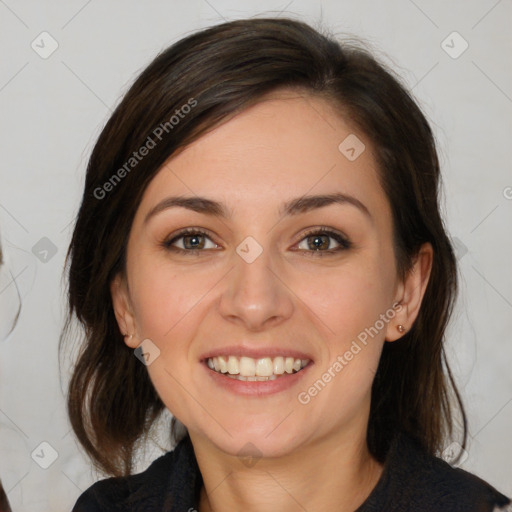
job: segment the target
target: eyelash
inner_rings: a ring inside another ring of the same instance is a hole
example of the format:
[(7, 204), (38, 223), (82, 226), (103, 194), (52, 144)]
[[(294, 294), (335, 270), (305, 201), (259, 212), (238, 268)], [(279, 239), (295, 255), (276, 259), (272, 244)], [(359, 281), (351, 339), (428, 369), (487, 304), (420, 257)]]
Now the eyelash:
[[(312, 253), (307, 256), (317, 257), (332, 256), (340, 252), (351, 248), (353, 244), (344, 236), (337, 232), (333, 231), (326, 227), (321, 227), (319, 228), (315, 228), (305, 233), (298, 243), (314, 235), (327, 235), (339, 243), (339, 247), (323, 251), (321, 250), (300, 250), (306, 253)], [(204, 235), (211, 239), (211, 238), (207, 232), (201, 229), (188, 228), (181, 231), (171, 239), (163, 241), (161, 245), (168, 250), (179, 253), (187, 253), (195, 256), (199, 256), (201, 252), (206, 251), (203, 249), (183, 249), (171, 246), (176, 241), (188, 235)]]

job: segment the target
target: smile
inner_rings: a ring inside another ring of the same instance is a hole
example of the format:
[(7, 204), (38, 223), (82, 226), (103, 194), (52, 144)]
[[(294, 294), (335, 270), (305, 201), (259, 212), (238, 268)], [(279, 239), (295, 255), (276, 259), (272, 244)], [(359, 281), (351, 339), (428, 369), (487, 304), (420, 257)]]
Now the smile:
[(211, 357), (206, 360), (208, 367), (215, 372), (220, 373), (237, 380), (248, 381), (261, 381), (274, 380), (286, 374), (292, 374), (300, 371), (310, 363), (310, 359), (300, 359), (280, 356), (276, 357), (265, 357), (256, 359), (244, 356), (240, 357), (232, 356), (221, 356)]

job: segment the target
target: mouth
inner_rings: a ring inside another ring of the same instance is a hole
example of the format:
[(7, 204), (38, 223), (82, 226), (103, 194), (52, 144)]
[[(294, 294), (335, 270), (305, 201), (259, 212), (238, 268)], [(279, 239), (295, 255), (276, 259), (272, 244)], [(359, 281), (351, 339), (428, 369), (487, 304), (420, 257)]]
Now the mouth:
[(246, 381), (270, 381), (285, 377), (302, 371), (311, 361), (308, 359), (300, 359), (289, 356), (285, 356), (253, 358), (245, 356), (226, 355), (210, 357), (204, 360), (205, 364), (213, 371), (235, 380)]

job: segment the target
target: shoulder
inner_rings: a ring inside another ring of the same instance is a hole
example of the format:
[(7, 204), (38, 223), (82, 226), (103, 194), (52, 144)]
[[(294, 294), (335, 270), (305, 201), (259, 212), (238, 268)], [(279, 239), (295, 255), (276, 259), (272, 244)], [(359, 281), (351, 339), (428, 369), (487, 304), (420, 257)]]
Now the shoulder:
[[(138, 510), (138, 504), (142, 507), (154, 506), (150, 510), (157, 510), (162, 508), (172, 475), (176, 465), (176, 460), (180, 453), (185, 448), (181, 442), (174, 450), (166, 453), (157, 459), (143, 472), (125, 477), (112, 477), (101, 480), (95, 483), (80, 495), (71, 512), (96, 512)], [(147, 511), (147, 508), (140, 508)]]
[(390, 504), (395, 503), (388, 510), (409, 510), (409, 508), (398, 508), (397, 503), (407, 504), (412, 509), (419, 511), (452, 512), (489, 512), (510, 510), (504, 507), (510, 506), (510, 500), (484, 480), (470, 472), (452, 466), (440, 458), (431, 455), (424, 450), (417, 441), (403, 433), (396, 438), (389, 452), (389, 460), (385, 466), (381, 486), (386, 488)]

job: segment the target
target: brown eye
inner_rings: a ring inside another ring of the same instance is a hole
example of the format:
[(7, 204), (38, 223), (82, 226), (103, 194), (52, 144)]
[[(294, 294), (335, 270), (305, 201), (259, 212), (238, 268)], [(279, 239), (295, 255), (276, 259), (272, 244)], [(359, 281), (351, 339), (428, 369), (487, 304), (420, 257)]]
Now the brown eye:
[[(347, 238), (336, 232), (323, 228), (322, 228), (308, 232), (299, 245), (299, 249), (304, 250), (320, 256), (333, 254), (350, 248), (352, 244)], [(332, 243), (330, 239), (333, 239), (339, 246), (332, 248)], [(300, 245), (306, 242), (306, 248), (300, 248)]]
[[(165, 241), (163, 244), (167, 249), (179, 252), (193, 252), (198, 251), (200, 252), (205, 249), (214, 249), (218, 247), (210, 238), (206, 232), (198, 229), (188, 229), (182, 231), (169, 240)], [(208, 239), (214, 247), (205, 247), (207, 243)], [(175, 245), (178, 243), (181, 244), (181, 247)]]
[[(319, 228), (308, 232), (301, 241), (299, 245), (306, 243), (306, 247), (298, 248), (306, 253), (311, 253), (316, 256), (331, 255), (350, 248), (352, 244), (346, 237), (337, 232), (324, 228)], [(189, 228), (180, 232), (162, 244), (165, 248), (176, 252), (197, 254), (207, 250), (216, 249), (219, 247), (216, 243), (212, 241), (208, 233), (199, 229)], [(333, 249), (332, 239), (336, 245)], [(208, 240), (212, 245), (207, 247)]]

